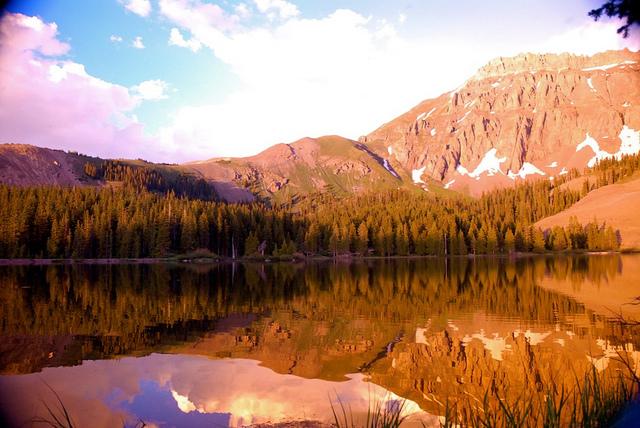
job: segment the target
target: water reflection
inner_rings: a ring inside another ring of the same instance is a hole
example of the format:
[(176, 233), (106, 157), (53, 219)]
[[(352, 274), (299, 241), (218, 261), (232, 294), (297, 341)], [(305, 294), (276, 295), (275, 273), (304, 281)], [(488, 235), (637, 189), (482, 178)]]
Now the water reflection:
[[(334, 392), (356, 409), (365, 409), (372, 391), (389, 399), (409, 398), (407, 412), (417, 414), (419, 408), (440, 415), (444, 399), (462, 394), (480, 394), (492, 382), (503, 386), (536, 381), (536, 369), (541, 366), (559, 373), (594, 365), (601, 371), (608, 366), (613, 352), (622, 350), (630, 355), (636, 370), (640, 369), (640, 355), (632, 331), (609, 319), (615, 310), (634, 317), (637, 306), (626, 305), (639, 293), (640, 257), (615, 255), (524, 259), (432, 259), (309, 264), (185, 266), (152, 265), (0, 267), (0, 372), (0, 395), (3, 411), (11, 410), (12, 425), (27, 420), (38, 411), (39, 396), (47, 396), (42, 378), (60, 392), (79, 419), (93, 415), (106, 426), (135, 422), (135, 416), (148, 423), (164, 421), (166, 426), (230, 425), (299, 420), (330, 421), (329, 392)], [(522, 379), (522, 362), (531, 366), (531, 379)]]
[[(249, 424), (274, 423), (303, 420), (331, 423), (331, 411), (329, 397), (337, 395), (355, 409), (367, 409), (370, 395), (388, 401), (399, 400), (397, 396), (372, 383), (365, 382), (362, 374), (350, 375), (348, 380), (338, 383), (289, 375), (281, 375), (261, 366), (256, 360), (236, 359), (213, 360), (197, 356), (153, 354), (143, 358), (126, 357), (116, 361), (88, 361), (73, 368), (48, 368), (40, 374), (1, 378), (0, 387), (14, 392), (5, 398), (8, 406), (27, 414), (32, 404), (23, 398), (35, 395), (49, 396), (43, 381), (55, 386), (57, 391), (65, 397), (70, 411), (79, 426), (117, 426), (123, 420), (131, 426), (140, 418), (149, 424), (192, 427), (203, 426), (241, 426)], [(404, 414), (414, 415), (421, 412), (417, 404), (408, 401)]]

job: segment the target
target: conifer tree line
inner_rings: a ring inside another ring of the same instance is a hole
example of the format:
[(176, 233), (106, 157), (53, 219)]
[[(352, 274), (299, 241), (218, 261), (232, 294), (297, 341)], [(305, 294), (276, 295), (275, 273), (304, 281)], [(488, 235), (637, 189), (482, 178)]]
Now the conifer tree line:
[(163, 171), (146, 165), (134, 165), (114, 160), (106, 160), (101, 163), (91, 162), (86, 162), (83, 169), (85, 175), (93, 179), (114, 182), (121, 182), (125, 185), (140, 190), (145, 189), (153, 192), (166, 193), (171, 191), (177, 195), (196, 199), (211, 200), (218, 200), (215, 190), (212, 185), (202, 178), (172, 170)]
[[(270, 256), (299, 254), (336, 256), (346, 254), (385, 256), (486, 254), (575, 250), (610, 250), (619, 248), (620, 237), (612, 227), (596, 220), (581, 226), (574, 217), (566, 228), (557, 227), (545, 232), (533, 225), (536, 221), (564, 210), (580, 199), (585, 191), (562, 187), (563, 181), (538, 180), (487, 193), (478, 199), (413, 194), (402, 190), (374, 193), (337, 199), (326, 195), (304, 200), (293, 207), (271, 207), (261, 204), (231, 204), (176, 195), (172, 189), (165, 193), (151, 192), (146, 188), (158, 177), (146, 171), (141, 179), (136, 172), (123, 172), (131, 177), (121, 188), (0, 187), (0, 258), (125, 258), (163, 257), (204, 249), (223, 257)], [(593, 170), (594, 182), (586, 181), (590, 189), (615, 182), (640, 170), (640, 155), (604, 161)], [(117, 165), (105, 167), (103, 176), (110, 177), (128, 170)]]

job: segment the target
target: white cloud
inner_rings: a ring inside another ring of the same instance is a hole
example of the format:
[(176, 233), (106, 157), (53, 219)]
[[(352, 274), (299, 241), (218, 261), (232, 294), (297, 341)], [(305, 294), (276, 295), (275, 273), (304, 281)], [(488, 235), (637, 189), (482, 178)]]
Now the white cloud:
[(190, 29), (193, 34), (195, 28), (204, 31), (210, 29), (214, 29), (222, 31), (228, 31), (236, 28), (239, 17), (235, 15), (231, 15), (227, 13), (219, 6), (215, 4), (203, 2), (199, 0), (160, 0), (159, 4), (161, 13), (179, 26)]
[(151, 4), (149, 0), (128, 0), (125, 5), (126, 9), (142, 17), (146, 17), (150, 14), (151, 10)]
[(621, 25), (620, 21), (614, 20), (606, 22), (588, 20), (578, 26), (560, 34), (552, 36), (538, 45), (530, 49), (537, 52), (552, 53), (559, 53), (568, 52), (577, 54), (590, 55), (601, 51), (620, 49), (627, 47), (633, 50), (640, 50), (640, 36), (636, 33), (632, 33), (627, 39), (623, 38), (616, 32), (617, 28)]
[(251, 15), (251, 11), (248, 6), (244, 3), (238, 3), (234, 8), (235, 11), (237, 15), (241, 18), (247, 18)]
[(401, 12), (398, 16), (398, 21), (401, 25), (402, 24), (406, 21), (407, 17), (406, 14), (402, 13)]
[(144, 136), (142, 126), (133, 119), (132, 112), (141, 101), (130, 94), (127, 88), (90, 75), (82, 64), (62, 58), (70, 52), (70, 46), (57, 40), (57, 26), (53, 23), (46, 23), (36, 17), (30, 17), (20, 14), (6, 13), (0, 21), (0, 76), (11, 85), (0, 85), (0, 105), (5, 106), (0, 111), (0, 141), (31, 144), (39, 146), (79, 151), (96, 155), (137, 157), (153, 154), (150, 140)]
[(166, 93), (169, 87), (167, 83), (158, 79), (150, 80), (144, 81), (139, 84), (134, 86), (131, 88), (134, 94), (134, 96), (142, 100), (149, 100), (154, 101), (168, 98)]
[(136, 36), (132, 43), (132, 46), (137, 49), (144, 49), (145, 47), (141, 36)]
[(111, 42), (115, 42), (118, 43), (123, 41), (123, 38), (121, 36), (117, 35), (111, 35), (109, 39)]
[[(173, 22), (185, 29), (229, 66), (240, 82), (240, 89), (230, 94), (224, 102), (183, 107), (176, 111), (170, 124), (161, 130), (160, 139), (164, 147), (190, 148), (189, 158), (194, 159), (216, 155), (250, 155), (275, 143), (292, 141), (304, 136), (316, 136), (335, 133), (355, 139), (366, 133), (430, 95), (437, 95), (456, 86), (486, 60), (473, 54), (450, 56), (449, 46), (442, 44), (426, 47), (400, 38), (389, 23), (373, 22), (368, 18), (348, 10), (339, 10), (321, 19), (292, 18), (274, 27), (230, 30), (219, 21), (212, 25), (205, 25), (206, 19), (197, 13), (198, 2), (191, 2), (193, 9), (180, 9), (179, 14), (164, 13)], [(445, 74), (435, 58), (447, 57), (449, 69)], [(163, 0), (164, 12), (173, 11), (170, 6), (178, 0)], [(417, 54), (427, 51), (429, 55)]]
[(254, 2), (259, 11), (266, 14), (270, 19), (274, 19), (277, 16), (282, 19), (286, 19), (298, 16), (300, 12), (296, 5), (285, 0), (254, 0)]
[[(9, 106), (35, 99), (34, 115), (27, 120), (39, 124), (32, 129), (14, 129), (21, 107), (0, 113), (0, 129), (9, 140), (49, 145), (49, 141), (71, 141), (65, 148), (104, 155), (104, 144), (111, 145), (110, 151), (121, 156), (134, 152), (133, 157), (144, 156), (151, 160), (172, 161), (192, 160), (220, 156), (251, 155), (275, 143), (293, 141), (304, 136), (337, 134), (354, 139), (372, 130), (421, 101), (457, 87), (487, 61), (496, 56), (514, 54), (522, 50), (543, 52), (547, 50), (581, 52), (617, 48), (635, 41), (621, 38), (615, 33), (616, 23), (590, 22), (531, 46), (507, 44), (498, 49), (494, 45), (483, 48), (450, 39), (409, 39), (396, 31), (398, 23), (369, 18), (349, 10), (338, 10), (317, 20), (297, 16), (251, 28), (241, 26), (241, 14), (237, 9), (227, 12), (219, 6), (199, 0), (159, 0), (159, 11), (173, 26), (168, 44), (210, 52), (226, 65), (233, 76), (235, 89), (222, 100), (178, 107), (158, 134), (152, 149), (142, 134), (142, 126), (134, 120), (133, 111), (141, 102), (167, 98), (168, 86), (161, 80), (149, 80), (129, 89), (90, 76), (81, 64), (59, 60), (43, 60), (39, 55), (65, 55), (70, 47), (56, 39), (56, 24), (46, 24), (37, 18), (7, 14), (15, 21), (11, 33), (13, 44), (3, 43), (0, 55), (8, 65), (1, 63), (3, 79), (25, 68), (36, 84), (0, 86), (0, 105)], [(130, 133), (122, 140), (129, 143), (123, 148), (111, 138), (123, 129)], [(83, 121), (76, 120), (86, 112), (94, 116)], [(100, 132), (104, 133), (93, 142), (89, 136)], [(98, 120), (104, 121), (104, 129), (96, 129)], [(46, 126), (55, 128), (56, 132), (47, 134)]]
[(197, 39), (193, 38), (186, 40), (181, 33), (178, 28), (172, 28), (170, 34), (169, 45), (172, 45), (187, 48), (194, 52), (198, 52), (201, 48), (201, 43)]

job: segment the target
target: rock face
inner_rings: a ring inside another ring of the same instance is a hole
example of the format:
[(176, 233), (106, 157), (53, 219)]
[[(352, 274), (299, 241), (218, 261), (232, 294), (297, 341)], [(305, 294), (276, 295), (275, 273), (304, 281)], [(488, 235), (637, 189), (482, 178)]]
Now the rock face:
[(388, 153), (406, 170), (416, 172), (423, 180), (428, 177), (454, 189), (468, 188), (473, 194), (493, 187), (506, 185), (531, 176), (556, 176), (573, 167), (582, 169), (598, 155), (639, 152), (640, 145), (640, 54), (624, 50), (606, 52), (589, 57), (569, 55), (542, 55), (524, 54), (511, 58), (497, 58), (486, 65), (459, 88), (435, 99), (427, 100), (360, 139), (380, 153)]

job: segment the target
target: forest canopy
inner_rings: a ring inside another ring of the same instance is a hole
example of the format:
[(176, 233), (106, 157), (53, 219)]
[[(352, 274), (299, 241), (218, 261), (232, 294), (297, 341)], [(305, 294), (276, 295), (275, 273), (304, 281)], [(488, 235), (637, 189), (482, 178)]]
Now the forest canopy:
[[(611, 226), (594, 220), (585, 226), (573, 219), (567, 227), (556, 227), (544, 231), (534, 226), (538, 220), (565, 210), (593, 189), (616, 182), (640, 170), (640, 156), (636, 155), (617, 160), (603, 160), (589, 173), (580, 190), (563, 187), (563, 183), (577, 176), (577, 171), (556, 181), (542, 180), (523, 183), (511, 188), (492, 191), (477, 199), (456, 196), (416, 195), (402, 190), (374, 193), (341, 198), (322, 195), (304, 200), (292, 207), (273, 207), (262, 204), (229, 204), (212, 200), (177, 195), (172, 188), (154, 192), (147, 188), (155, 179), (153, 174), (141, 181), (135, 175), (121, 187), (26, 187), (0, 186), (0, 215), (5, 220), (0, 225), (0, 258), (161, 258), (202, 249), (221, 257), (270, 257), (314, 255), (336, 256), (350, 254), (382, 256), (486, 254), (575, 250), (610, 250), (619, 248), (620, 238)], [(107, 165), (101, 175), (130, 174), (116, 165)]]

